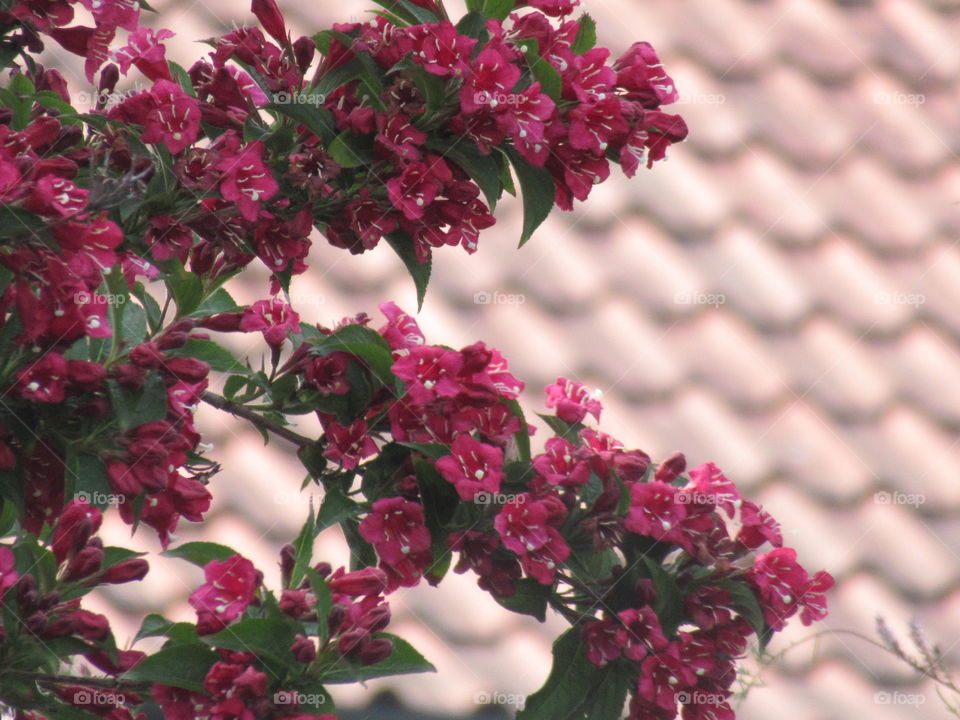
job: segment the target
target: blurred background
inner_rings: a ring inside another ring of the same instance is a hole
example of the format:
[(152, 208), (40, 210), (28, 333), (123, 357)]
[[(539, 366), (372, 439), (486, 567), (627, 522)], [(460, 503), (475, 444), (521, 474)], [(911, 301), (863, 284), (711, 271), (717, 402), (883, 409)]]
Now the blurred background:
[[(741, 720), (937, 719), (948, 717), (930, 683), (843, 629), (874, 636), (874, 618), (881, 614), (902, 638), (913, 616), (952, 659), (960, 657), (960, 448), (960, 247), (960, 0), (585, 0), (585, 9), (598, 20), (600, 42), (617, 56), (639, 39), (652, 42), (678, 86), (691, 138), (671, 150), (669, 160), (627, 182), (617, 170), (575, 213), (555, 214), (519, 252), (520, 207), (505, 201), (474, 257), (449, 247), (436, 252), (434, 275), (419, 321), (429, 341), (458, 347), (482, 339), (503, 352), (526, 385), (526, 410), (542, 410), (542, 388), (563, 374), (604, 390), (601, 428), (658, 459), (682, 450), (693, 464), (712, 460), (777, 518), (808, 569), (827, 569), (837, 578), (828, 619), (818, 628), (790, 627), (770, 648), (783, 656), (769, 667), (754, 666), (754, 686), (737, 709)], [(421, 587), (392, 595), (393, 631), (407, 638), (437, 666), (439, 673), (333, 689), (344, 719), (505, 719), (539, 686), (549, 670), (551, 641), (564, 627), (557, 617), (544, 624), (504, 612), (466, 577), (451, 574), (439, 588)], [(179, 540), (212, 539), (239, 549), (278, 582), (277, 549), (297, 533), (312, 494), (297, 492), (303, 475), (291, 448), (279, 442), (265, 448), (257, 433), (204, 407), (200, 419), (223, 471), (213, 480), (214, 505), (204, 526), (182, 525)], [(391, 299), (411, 311), (416, 307), (412, 283), (387, 247), (355, 258), (316, 239), (308, 273), (295, 281), (291, 298), (303, 321), (329, 323), (364, 310), (380, 321), (376, 304)], [(119, 637), (131, 637), (146, 610), (186, 619), (193, 616), (184, 599), (200, 578), (182, 563), (158, 559), (144, 582), (100, 594), (90, 609), (127, 613), (115, 626)], [(187, 67), (208, 48), (195, 42), (252, 20), (246, 0), (152, 0), (164, 26), (176, 31), (167, 55)], [(296, 34), (366, 17), (367, 0), (325, 3), (279, 0)], [(231, 291), (243, 302), (267, 296), (266, 274), (254, 272)], [(339, 537), (320, 538), (316, 558), (342, 563), (348, 555)], [(124, 542), (129, 529), (114, 523), (104, 532), (106, 542)], [(49, 63), (76, 69), (78, 59), (53, 51)], [(258, 338), (231, 338), (238, 354), (255, 349)], [(136, 540), (145, 549), (158, 549), (147, 535)]]

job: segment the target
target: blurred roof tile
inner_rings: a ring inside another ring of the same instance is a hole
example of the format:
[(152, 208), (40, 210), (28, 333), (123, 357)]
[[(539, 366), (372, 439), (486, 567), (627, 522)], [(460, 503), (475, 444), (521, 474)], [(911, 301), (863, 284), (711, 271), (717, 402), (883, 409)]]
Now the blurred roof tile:
[(922, 88), (935, 83), (953, 83), (960, 72), (960, 50), (956, 43), (954, 28), (943, 22), (943, 18), (920, 3), (909, 0), (887, 0), (878, 4), (876, 17), (882, 22), (877, 42), (881, 59), (894, 68), (910, 85)]
[(869, 46), (851, 30), (844, 13), (825, 0), (787, 0), (782, 3), (783, 10), (773, 31), (776, 35), (777, 46), (791, 64), (797, 64), (821, 80), (833, 82), (847, 79), (857, 72), (862, 70), (871, 59)]
[(811, 308), (810, 298), (783, 256), (779, 255), (759, 234), (748, 228), (738, 226), (719, 233), (714, 243), (698, 248), (697, 254), (703, 274), (711, 285), (711, 292), (716, 291), (722, 295), (722, 302), (732, 302), (734, 309), (761, 327), (780, 328), (792, 326), (800, 322)]
[(876, 359), (858, 336), (847, 331), (831, 320), (818, 316), (808, 322), (799, 334), (776, 341), (781, 362), (791, 371), (790, 385), (799, 398), (811, 397), (828, 409), (835, 418), (868, 420), (881, 412), (892, 399), (892, 388)]
[(913, 402), (933, 416), (956, 427), (960, 425), (960, 350), (955, 341), (929, 326), (914, 326), (900, 341), (884, 348), (883, 358), (890, 374), (897, 384), (900, 395)]

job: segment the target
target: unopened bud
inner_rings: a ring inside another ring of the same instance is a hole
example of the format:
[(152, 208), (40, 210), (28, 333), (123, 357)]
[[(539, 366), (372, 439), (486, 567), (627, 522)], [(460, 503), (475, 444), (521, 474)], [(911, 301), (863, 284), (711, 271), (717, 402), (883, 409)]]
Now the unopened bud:
[(359, 653), (359, 658), (362, 665), (372, 665), (382, 661), (391, 655), (393, 648), (393, 644), (391, 640), (384, 638), (375, 638), (364, 644)]

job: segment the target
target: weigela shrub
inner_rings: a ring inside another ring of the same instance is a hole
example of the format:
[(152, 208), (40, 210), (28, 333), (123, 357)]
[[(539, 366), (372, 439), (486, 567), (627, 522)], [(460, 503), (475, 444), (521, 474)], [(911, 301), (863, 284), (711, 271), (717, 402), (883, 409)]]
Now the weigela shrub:
[[(412, 274), (422, 303), (434, 248), (455, 244), (473, 253), (504, 191), (523, 198), (523, 244), (555, 206), (568, 211), (618, 164), (628, 177), (657, 161), (688, 132), (682, 118), (660, 109), (679, 99), (652, 46), (639, 41), (617, 58), (596, 45), (595, 22), (571, 0), (473, 0), (456, 23), (435, 0), (383, 0), (370, 19), (293, 39), (275, 0), (252, 0), (259, 27), (240, 27), (210, 41), (211, 50), (187, 69), (166, 59), (171, 30), (141, 27), (142, 0), (5, 0), (0, 3), (0, 56), (8, 72), (0, 96), (0, 485), (0, 701), (19, 718), (334, 719), (328, 685), (432, 669), (415, 648), (389, 632), (391, 592), (467, 571), (504, 608), (539, 618), (556, 611), (572, 625), (554, 644), (555, 666), (543, 689), (530, 697), (521, 718), (726, 719), (738, 662), (753, 635), (763, 644), (797, 612), (805, 625), (824, 617), (831, 576), (803, 570), (772, 519), (711, 464), (688, 468), (682, 454), (658, 462), (594, 427), (603, 410), (598, 393), (565, 377), (546, 389), (544, 425), (551, 433), (536, 454), (518, 398), (524, 387), (497, 350), (480, 341), (458, 350), (428, 343), (411, 315), (385, 302), (381, 324), (361, 314), (328, 327), (306, 323), (285, 299), (292, 276), (306, 271), (312, 234), (356, 254), (388, 242)], [(200, 522), (214, 501), (210, 481), (220, 467), (208, 457), (194, 415), (204, 402), (295, 445), (309, 481), (323, 487), (322, 505), (309, 510), (300, 535), (280, 552), (281, 586), (271, 591), (253, 562), (225, 544), (173, 542), (180, 521)], [(141, 580), (150, 568), (139, 552), (105, 545), (97, 535), (105, 512), (156, 532), (165, 554), (202, 567), (205, 581), (189, 596), (193, 623), (148, 614), (129, 649), (118, 649), (108, 618), (82, 608), (83, 596), (98, 587)], [(83, 75), (97, 89), (87, 106), (74, 107), (64, 75), (35, 58), (51, 42), (82, 58)], [(271, 274), (270, 298), (238, 307), (223, 285), (257, 259)], [(352, 566), (334, 568), (310, 555), (317, 534), (339, 525), (353, 552)], [(222, 343), (224, 333), (260, 333), (265, 357), (260, 365), (234, 358)], [(320, 418), (321, 437), (299, 435), (289, 419), (308, 413)]]

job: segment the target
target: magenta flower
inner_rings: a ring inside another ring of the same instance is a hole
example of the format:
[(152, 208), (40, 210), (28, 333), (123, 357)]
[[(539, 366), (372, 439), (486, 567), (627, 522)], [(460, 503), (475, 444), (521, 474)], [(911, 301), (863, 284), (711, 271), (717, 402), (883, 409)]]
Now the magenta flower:
[(161, 29), (155, 32), (152, 28), (140, 27), (128, 37), (128, 44), (117, 50), (114, 55), (122, 74), (126, 75), (129, 71), (131, 66), (136, 66), (138, 70), (151, 80), (173, 80), (165, 55), (166, 48), (161, 42), (174, 36), (173, 32), (167, 29)]
[(359, 525), (359, 533), (364, 539), (373, 544), (381, 561), (380, 567), (388, 573), (391, 590), (397, 586), (412, 586), (418, 583), (424, 570), (432, 563), (431, 536), (425, 524), (423, 508), (420, 504), (406, 500), (401, 497), (389, 497), (374, 501), (370, 514), (363, 518)]
[(548, 408), (556, 408), (556, 414), (562, 420), (569, 423), (580, 423), (589, 412), (599, 421), (602, 406), (598, 399), (599, 393), (595, 391), (591, 392), (581, 383), (576, 382), (560, 377), (556, 382), (545, 389), (547, 397), (546, 404)]
[(614, 63), (613, 68), (617, 73), (617, 86), (627, 91), (626, 98), (640, 102), (646, 109), (655, 109), (661, 105), (678, 102), (679, 97), (672, 78), (665, 73), (661, 62), (653, 47), (648, 42), (636, 42)]
[(501, 482), (504, 476), (503, 469), (503, 451), (499, 448), (479, 442), (467, 434), (461, 434), (454, 441), (451, 447), (451, 454), (436, 460), (436, 468), (447, 481), (454, 485), (460, 498), (465, 501), (473, 501), (479, 492), (494, 494), (499, 492)]
[(657, 481), (646, 483), (635, 483), (631, 489), (631, 505), (624, 525), (630, 531), (659, 540), (680, 544), (685, 546), (689, 543), (682, 526), (687, 516), (687, 509), (679, 497), (677, 488)]
[(406, 383), (406, 398), (417, 405), (426, 405), (438, 397), (447, 398), (455, 397), (461, 388), (457, 378), (463, 364), (462, 356), (458, 352), (435, 346), (416, 346), (409, 349), (408, 354), (397, 359), (392, 366), (392, 372)]
[(237, 203), (242, 217), (251, 222), (256, 221), (261, 201), (269, 200), (278, 190), (278, 185), (271, 172), (263, 160), (263, 142), (255, 141), (248, 144), (236, 154), (230, 154), (223, 158), (216, 166), (223, 174), (220, 185), (221, 196), (226, 200)]
[(198, 616), (197, 629), (199, 634), (211, 634), (221, 630), (238, 618), (253, 601), (256, 591), (262, 579), (262, 575), (254, 567), (251, 561), (239, 555), (235, 555), (223, 561), (214, 560), (206, 564), (204, 571), (206, 582), (194, 591), (189, 598), (189, 603), (196, 611)]
[(270, 346), (275, 348), (280, 346), (287, 337), (288, 333), (300, 333), (299, 316), (285, 300), (275, 297), (270, 300), (262, 300), (245, 309), (239, 324), (239, 331), (248, 332), (262, 331), (263, 337)]
[(17, 373), (18, 395), (24, 399), (47, 403), (62, 403), (66, 396), (66, 386), (67, 362), (62, 355), (54, 352), (48, 352), (26, 368)]
[(151, 91), (140, 93), (124, 101), (111, 111), (110, 115), (124, 121), (142, 125), (144, 129), (141, 139), (144, 143), (155, 144), (163, 144), (170, 153), (176, 155), (192, 145), (199, 133), (201, 116), (199, 101), (183, 91), (179, 84), (163, 79), (156, 81)]
[(8, 546), (0, 546), (0, 597), (11, 587), (17, 582), (19, 576), (15, 569), (15, 557), (13, 552)]
[(358, 419), (349, 426), (344, 426), (334, 422), (327, 423), (326, 432), (326, 438), (329, 444), (324, 451), (324, 456), (349, 470), (355, 469), (362, 460), (375, 454), (378, 449), (376, 443), (368, 433), (368, 427), (366, 422)]

